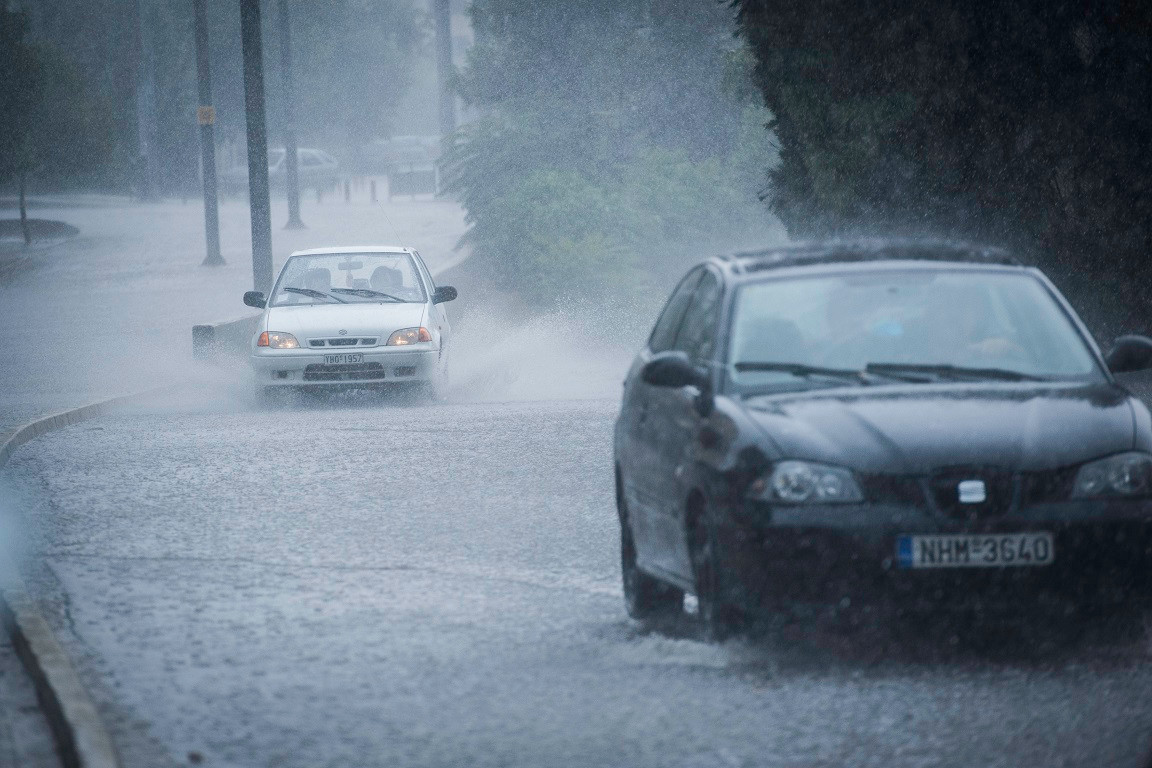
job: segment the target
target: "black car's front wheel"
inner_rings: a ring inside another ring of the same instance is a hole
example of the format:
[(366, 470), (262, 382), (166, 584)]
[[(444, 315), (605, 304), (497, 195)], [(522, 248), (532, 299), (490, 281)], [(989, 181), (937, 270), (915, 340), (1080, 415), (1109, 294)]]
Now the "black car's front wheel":
[(644, 620), (674, 615), (683, 609), (683, 592), (645, 573), (637, 567), (635, 543), (627, 516), (621, 515), (621, 566), (625, 604), (628, 615), (633, 619)]
[(723, 581), (724, 575), (722, 566), (718, 560), (714, 535), (706, 519), (706, 513), (696, 515), (690, 533), (690, 550), (698, 607), (698, 614), (705, 638), (710, 642), (721, 642), (742, 631), (745, 625), (745, 619), (742, 611), (728, 603), (724, 598)]

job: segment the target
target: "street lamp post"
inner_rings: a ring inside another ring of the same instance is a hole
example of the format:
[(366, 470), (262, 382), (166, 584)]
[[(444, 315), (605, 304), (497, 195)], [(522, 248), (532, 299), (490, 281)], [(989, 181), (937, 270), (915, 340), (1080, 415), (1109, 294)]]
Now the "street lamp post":
[(306, 228), (300, 217), (300, 205), (298, 171), (297, 141), (294, 126), (295, 97), (293, 83), (290, 23), (288, 0), (279, 0), (278, 6), (280, 47), (284, 102), (285, 160), (287, 193), (289, 217), (284, 229), (301, 229)]
[(273, 276), (266, 125), (260, 10), (260, 0), (241, 0), (240, 5), (248, 164), (248, 173), (253, 260), (253, 284), (255, 290), (270, 293)]
[(456, 98), (452, 82), (453, 68), (453, 60), (451, 30), (451, 0), (432, 0), (435, 31), (435, 44), (437, 64), (438, 94), (438, 113), (441, 142), (441, 158), (448, 151), (450, 139), (456, 128)]
[(202, 266), (221, 266), (225, 264), (220, 247), (214, 132), (215, 111), (212, 105), (206, 6), (206, 0), (193, 0), (194, 12), (195, 40), (199, 103), (197, 117), (200, 128), (200, 139), (202, 154), (202, 179), (204, 206), (206, 253)]
[(134, 52), (136, 57), (136, 78), (135, 89), (137, 128), (137, 165), (135, 177), (138, 197), (142, 200), (152, 200), (156, 198), (158, 169), (156, 154), (156, 109), (154, 37), (146, 0), (135, 0)]

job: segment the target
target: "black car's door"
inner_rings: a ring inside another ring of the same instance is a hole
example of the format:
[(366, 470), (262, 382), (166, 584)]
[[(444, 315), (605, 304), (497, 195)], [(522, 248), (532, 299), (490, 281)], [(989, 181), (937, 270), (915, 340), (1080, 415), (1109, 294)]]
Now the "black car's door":
[[(656, 490), (655, 503), (650, 519), (651, 533), (660, 551), (659, 568), (687, 580), (691, 578), (684, 519), (690, 474), (688, 470), (693, 460), (695, 443), (703, 419), (696, 406), (700, 390), (692, 385), (677, 389), (665, 388), (653, 395), (649, 417), (656, 449), (656, 474), (661, 481)], [(717, 272), (708, 267), (694, 289), (691, 299), (671, 348), (685, 352), (694, 363), (711, 369), (723, 296), (723, 284)]]
[(686, 310), (703, 271), (701, 266), (689, 272), (673, 292), (654, 328), (647, 347), (640, 353), (625, 382), (621, 416), (621, 439), (619, 460), (624, 497), (627, 504), (639, 562), (642, 566), (651, 567), (661, 561), (659, 543), (655, 540), (652, 523), (660, 487), (666, 480), (660, 473), (659, 442), (653, 430), (653, 399), (661, 394), (660, 389), (641, 382), (640, 371), (654, 354), (670, 349), (674, 343)]

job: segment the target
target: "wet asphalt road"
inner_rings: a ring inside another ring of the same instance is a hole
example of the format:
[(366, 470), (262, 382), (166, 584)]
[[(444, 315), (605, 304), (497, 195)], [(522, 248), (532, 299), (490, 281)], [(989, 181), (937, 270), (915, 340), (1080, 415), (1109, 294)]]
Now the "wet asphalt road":
[(1038, 649), (1038, 633), (1008, 631), (960, 639), (939, 626), (857, 630), (804, 626), (777, 636), (710, 646), (697, 640), (691, 618), (656, 631), (627, 620), (620, 601), (609, 439), (617, 405), (614, 400), (502, 403), (449, 403), (417, 407), (352, 399), (277, 411), (178, 403), (70, 427), (21, 448), (4, 475), (23, 508), (35, 587), (111, 724), (128, 766), (710, 766), (1141, 766), (1152, 742), (1152, 667), (1145, 639), (1113, 640), (1104, 629), (1088, 640)]

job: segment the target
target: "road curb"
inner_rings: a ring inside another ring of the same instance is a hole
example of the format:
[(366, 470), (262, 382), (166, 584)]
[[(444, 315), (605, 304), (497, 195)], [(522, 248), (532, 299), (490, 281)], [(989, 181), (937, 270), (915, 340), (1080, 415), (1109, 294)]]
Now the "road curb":
[[(33, 681), (39, 702), (51, 729), (61, 761), (66, 768), (122, 768), (119, 755), (95, 705), (80, 679), (70, 659), (32, 599), (16, 569), (12, 567), (0, 584), (0, 617), (18, 655)], [(0, 438), (0, 470), (7, 464), (16, 448), (46, 433), (100, 416), (115, 408), (172, 389), (164, 387), (113, 398), (57, 413), (28, 423)]]

